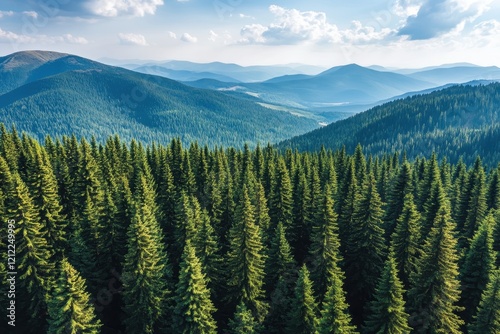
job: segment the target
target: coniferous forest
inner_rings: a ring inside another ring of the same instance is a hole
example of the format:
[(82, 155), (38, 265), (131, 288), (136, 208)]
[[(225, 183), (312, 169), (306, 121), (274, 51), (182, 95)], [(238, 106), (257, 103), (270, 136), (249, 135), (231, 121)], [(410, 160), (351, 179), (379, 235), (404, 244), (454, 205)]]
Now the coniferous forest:
[[(117, 135), (102, 143), (73, 136), (40, 141), (1, 126), (0, 131), (0, 184), (1, 248), (16, 244), (16, 333), (424, 333), (500, 333), (500, 165), (486, 167), (478, 156), (473, 164), (449, 163), (446, 156), (432, 155), (411, 160), (401, 153), (379, 156), (365, 156), (360, 145), (353, 152), (321, 150), (314, 152), (280, 151), (269, 145), (243, 149), (203, 147), (195, 143), (184, 147), (178, 138), (165, 145), (121, 141)], [(6, 250), (0, 263), (1, 282), (7, 282)], [(5, 311), (9, 287), (2, 283), (1, 306)], [(15, 229), (15, 240), (6, 238), (9, 229)]]

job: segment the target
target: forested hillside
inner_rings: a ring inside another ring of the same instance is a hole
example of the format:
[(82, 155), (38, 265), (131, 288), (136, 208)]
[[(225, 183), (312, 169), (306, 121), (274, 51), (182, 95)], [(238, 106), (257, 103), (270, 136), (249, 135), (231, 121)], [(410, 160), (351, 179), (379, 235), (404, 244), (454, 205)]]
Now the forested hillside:
[(428, 94), (415, 96), (387, 103), (315, 131), (283, 142), (280, 146), (284, 148), (290, 147), (305, 151), (319, 150), (322, 145), (332, 149), (340, 149), (344, 144), (348, 152), (353, 152), (357, 144), (361, 143), (366, 153), (375, 155), (404, 150), (409, 157), (428, 156), (435, 151), (455, 162), (462, 156), (465, 162), (469, 164), (473, 163), (475, 155), (480, 154), (487, 165), (494, 166), (500, 159), (500, 83), (493, 83), (485, 86), (455, 86)]
[[(178, 138), (166, 146), (127, 143), (114, 136), (103, 144), (70, 136), (58, 140), (47, 137), (43, 143), (0, 127), (0, 186), (1, 246), (0, 276), (1, 281), (0, 306), (5, 310), (9, 301), (6, 283), (7, 245), (16, 244), (15, 272), (16, 278), (16, 333), (411, 333), (498, 333), (500, 320), (500, 210), (500, 164), (486, 169), (478, 156), (470, 167), (461, 162), (449, 164), (449, 157), (430, 155), (410, 161), (396, 153), (367, 160), (360, 145), (351, 156), (344, 150), (323, 150), (312, 153), (280, 152), (271, 146), (239, 149), (204, 148), (194, 143), (184, 148)], [(9, 230), (15, 231), (15, 240), (7, 237)]]
[(287, 138), (310, 131), (319, 126), (316, 121), (259, 105), (255, 102), (232, 97), (220, 92), (193, 88), (169, 79), (139, 73), (98, 63), (78, 56), (39, 51), (35, 52), (21, 52), (0, 59), (0, 121), (9, 126), (15, 125), (19, 131), (24, 131), (42, 139), (45, 135), (58, 136), (74, 134), (88, 138), (94, 134), (99, 141), (105, 141), (108, 136), (118, 133), (125, 140), (135, 139), (144, 143), (154, 141), (166, 143), (177, 136), (184, 143), (198, 141), (211, 146), (221, 145), (242, 147), (243, 143), (248, 142), (253, 146), (257, 143), (278, 142)]

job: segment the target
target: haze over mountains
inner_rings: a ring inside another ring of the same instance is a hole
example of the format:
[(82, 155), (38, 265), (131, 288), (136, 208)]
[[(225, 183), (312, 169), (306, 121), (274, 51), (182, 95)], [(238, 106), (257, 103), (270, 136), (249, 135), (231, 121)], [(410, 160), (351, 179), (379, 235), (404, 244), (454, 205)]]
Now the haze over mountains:
[(39, 51), (17, 53), (0, 58), (0, 120), (9, 126), (14, 123), (18, 129), (39, 136), (73, 134), (80, 136), (95, 135), (99, 140), (116, 133), (129, 140), (133, 138), (143, 141), (164, 141), (178, 136), (186, 142), (197, 140), (204, 144), (241, 146), (246, 142), (252, 144), (274, 142), (311, 130), (318, 126), (316, 121), (281, 111), (266, 108), (254, 102), (235, 98), (220, 92), (193, 88), (163, 77), (147, 75), (117, 67), (109, 66), (77, 56)]
[[(469, 64), (454, 64), (422, 69), (391, 70), (378, 66), (364, 67), (354, 64), (338, 66), (325, 70), (312, 66), (298, 65), (245, 67), (234, 64), (214, 63), (200, 64), (183, 61), (174, 61), (152, 64), (126, 65), (135, 71), (104, 64), (77, 56), (47, 51), (24, 51), (0, 58), (0, 121), (35, 135), (48, 134), (56, 136), (75, 133), (78, 137), (94, 135), (100, 139), (116, 133), (127, 139), (135, 138), (142, 141), (163, 141), (179, 136), (186, 142), (196, 140), (203, 144), (240, 146), (247, 142), (251, 144), (282, 141), (394, 99), (429, 93), (456, 83), (465, 83), (474, 80), (476, 84), (486, 84), (500, 79), (500, 69), (496, 67), (482, 67)], [(336, 135), (328, 135), (324, 143), (332, 142)], [(369, 112), (360, 117), (371, 117)]]

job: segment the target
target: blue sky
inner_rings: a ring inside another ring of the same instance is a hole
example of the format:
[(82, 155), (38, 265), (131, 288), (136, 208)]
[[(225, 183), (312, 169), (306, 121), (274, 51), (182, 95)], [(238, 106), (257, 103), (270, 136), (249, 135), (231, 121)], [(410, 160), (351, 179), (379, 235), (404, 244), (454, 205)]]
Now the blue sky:
[(0, 5), (0, 56), (21, 50), (40, 49), (72, 53), (95, 59), (101, 58), (166, 60), (177, 59), (201, 62), (219, 61), (239, 63), (243, 65), (301, 63), (328, 67), (348, 63), (367, 65), (376, 64), (391, 67), (419, 67), (459, 62), (469, 62), (481, 65), (500, 65), (500, 1), (488, 0), (363, 0), (345, 1), (333, 0), (287, 1), (237, 0), (1, 0)]

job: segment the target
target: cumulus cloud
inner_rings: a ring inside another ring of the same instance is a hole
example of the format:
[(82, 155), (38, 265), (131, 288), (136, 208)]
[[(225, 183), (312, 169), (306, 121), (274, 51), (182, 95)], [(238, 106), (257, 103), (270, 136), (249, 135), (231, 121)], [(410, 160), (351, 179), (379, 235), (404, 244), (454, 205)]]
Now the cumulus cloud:
[(91, 13), (99, 16), (110, 17), (114, 17), (122, 15), (129, 15), (142, 17), (149, 14), (151, 15), (155, 14), (157, 7), (164, 4), (164, 0), (89, 0), (85, 5)]
[(20, 43), (18, 44), (24, 43), (22, 44), (27, 43), (34, 42), (35, 40), (34, 38), (26, 35), (18, 34), (9, 31), (5, 31), (0, 28), (0, 43)]
[(169, 37), (173, 39), (177, 39), (177, 37), (176, 33), (172, 32), (173, 31), (168, 31), (167, 33)]
[(352, 25), (349, 29), (341, 30), (334, 24), (329, 23), (324, 12), (307, 11), (303, 12), (296, 9), (288, 9), (275, 5), (271, 5), (268, 10), (275, 16), (275, 21), (269, 25), (255, 24), (247, 25), (242, 28), (240, 32), (241, 38), (239, 43), (256, 44), (265, 44), (288, 45), (304, 43), (364, 43), (376, 40), (381, 40), (394, 32), (390, 29), (386, 28), (378, 31), (375, 28), (363, 26), (359, 21), (353, 21)]
[(128, 45), (135, 45), (144, 46), (148, 45), (148, 44), (144, 36), (140, 34), (130, 33), (119, 33), (118, 36), (121, 44)]
[(188, 43), (196, 43), (198, 41), (197, 37), (195, 37), (193, 36), (188, 33), (183, 33), (181, 37), (181, 40)]
[(471, 22), (484, 13), (487, 9), (492, 0), (426, 0), (419, 9), (416, 15), (408, 17), (405, 24), (398, 32), (399, 35), (406, 36), (413, 40), (423, 40), (433, 38), (452, 31), (455, 29), (462, 29), (466, 22)]

